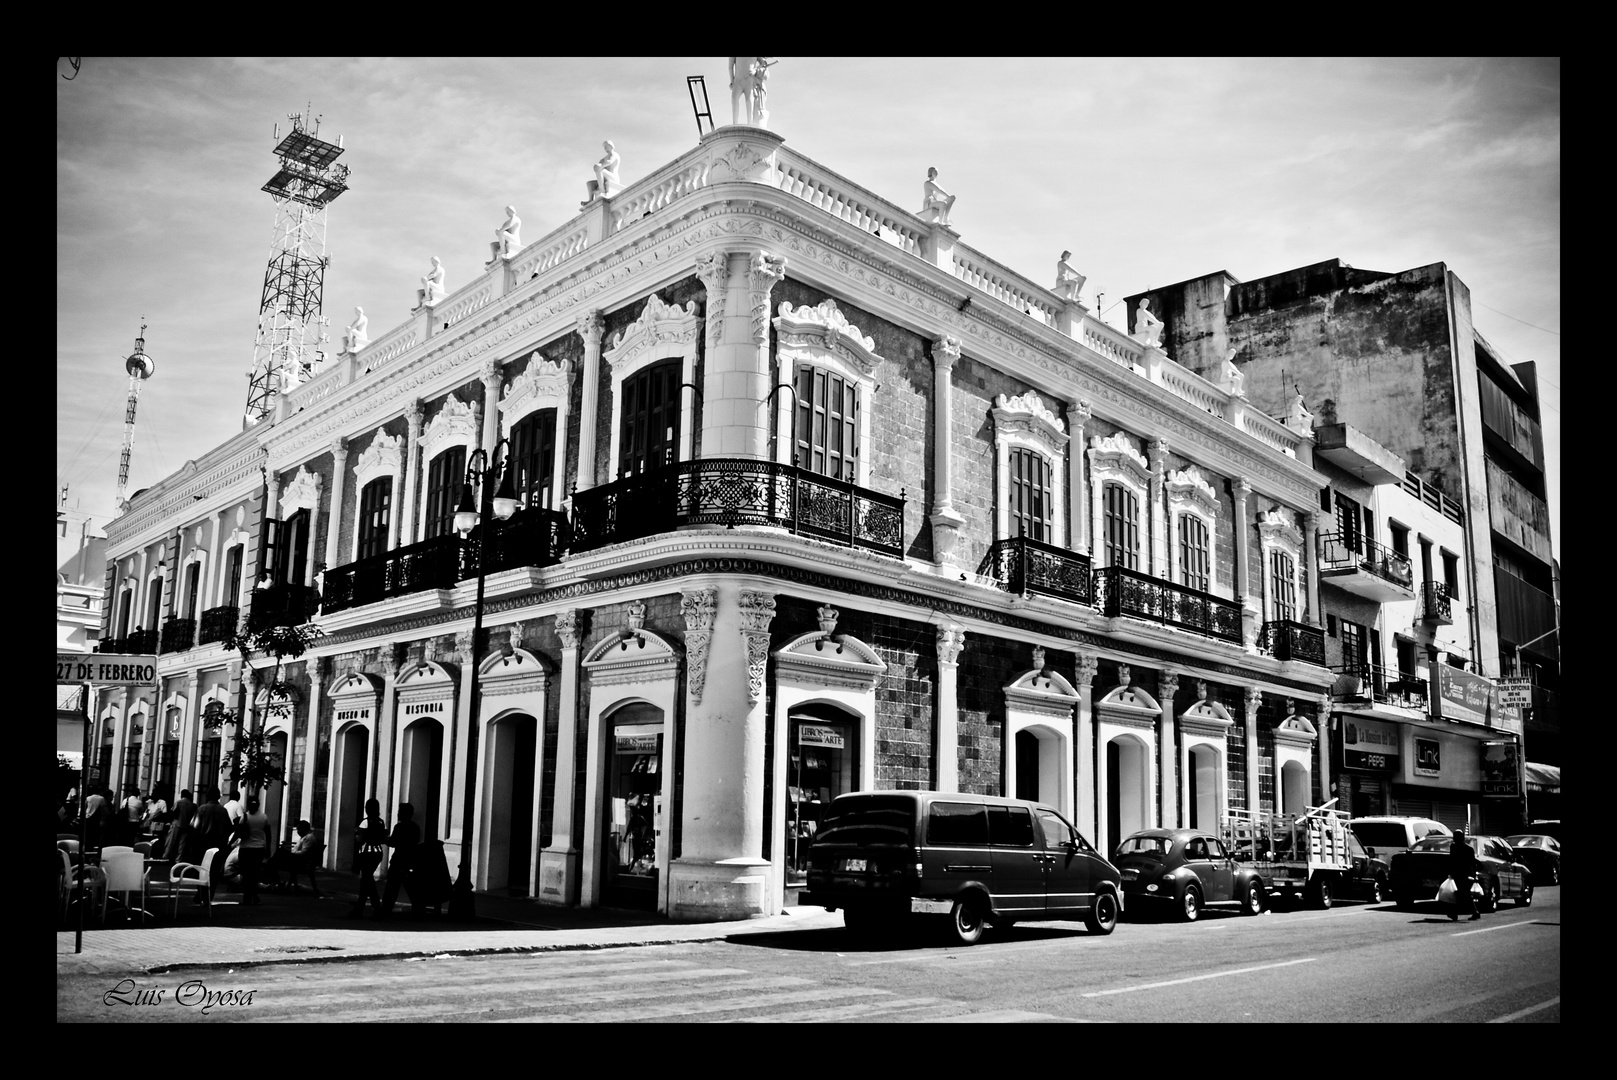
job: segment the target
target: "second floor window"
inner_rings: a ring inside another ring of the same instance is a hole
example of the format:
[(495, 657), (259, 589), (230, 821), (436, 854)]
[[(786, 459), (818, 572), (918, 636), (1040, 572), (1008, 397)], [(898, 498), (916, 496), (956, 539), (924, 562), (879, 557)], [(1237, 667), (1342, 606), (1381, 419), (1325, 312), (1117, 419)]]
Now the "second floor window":
[(392, 478), (382, 478), (367, 484), (361, 493), (358, 528), (357, 560), (385, 553), (388, 539), (391, 502)]
[(198, 600), (197, 596), (200, 578), (201, 563), (193, 562), (187, 568), (185, 579), (185, 598), (182, 618), (193, 620), (197, 617)]
[(1186, 587), (1203, 592), (1210, 592), (1210, 567), (1209, 536), (1206, 524), (1196, 516), (1185, 514), (1179, 518), (1180, 558), (1180, 569), (1181, 581)]
[(555, 508), (557, 500), (553, 490), (555, 457), (557, 413), (556, 409), (544, 409), (524, 417), (512, 430), (509, 468), (513, 470), (513, 490), (523, 508)]
[(1103, 490), (1104, 542), (1107, 565), (1138, 571), (1139, 554), (1138, 500), (1132, 491), (1121, 484), (1105, 483)]
[(147, 617), (142, 629), (149, 630), (157, 630), (160, 621), (162, 609), (162, 596), (164, 588), (164, 580), (161, 576), (150, 581), (147, 600)]
[(1018, 447), (1011, 450), (1009, 456), (1009, 512), (1012, 537), (1025, 537), (1043, 542), (1053, 542), (1052, 518), (1053, 508), (1051, 464), (1047, 458), (1031, 450)]
[(452, 446), (436, 456), (430, 463), (428, 472), (423, 539), (431, 539), (451, 532), (465, 472), (465, 446)]
[(299, 584), (304, 582), (309, 550), (310, 511), (305, 508), (299, 510), (284, 521), (280, 530), (275, 555), (275, 581)]
[(237, 607), (239, 603), (244, 553), (244, 546), (239, 544), (232, 547), (226, 557), (225, 588), (226, 590), (220, 599), (220, 606)]
[(1341, 541), (1347, 549), (1355, 553), (1361, 553), (1362, 541), (1360, 504), (1355, 500), (1339, 492), (1335, 492), (1337, 528)]
[(833, 372), (801, 364), (797, 370), (797, 419), (794, 446), (797, 465), (812, 472), (852, 482), (856, 477), (855, 469), (858, 398), (856, 385)]
[(1272, 551), (1270, 557), (1271, 595), (1273, 599), (1273, 617), (1275, 621), (1296, 621), (1297, 614), (1296, 595), (1295, 564), (1288, 552)]
[(633, 474), (673, 464), (678, 453), (680, 385), (682, 362), (678, 359), (650, 366), (625, 379), (622, 385), (621, 428), (617, 469), (620, 476)]

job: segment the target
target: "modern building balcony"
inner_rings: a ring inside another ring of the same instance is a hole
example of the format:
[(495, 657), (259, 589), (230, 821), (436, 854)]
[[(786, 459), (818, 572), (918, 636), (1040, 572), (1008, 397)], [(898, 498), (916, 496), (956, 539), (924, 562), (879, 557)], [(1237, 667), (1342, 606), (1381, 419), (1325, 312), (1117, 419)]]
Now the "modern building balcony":
[(190, 649), (196, 641), (197, 619), (170, 619), (164, 624), (161, 634), (160, 652), (165, 653), (181, 652)]
[(1334, 700), (1347, 703), (1381, 704), (1423, 713), (1429, 710), (1429, 694), (1427, 681), (1411, 673), (1389, 670), (1381, 666), (1363, 662), (1331, 667), (1338, 677), (1331, 691)]
[(1315, 443), (1314, 452), (1371, 485), (1393, 485), (1400, 484), (1407, 470), (1403, 458), (1382, 446), (1358, 429), (1344, 423), (1314, 428)]
[(576, 553), (693, 526), (766, 526), (843, 545), (862, 548), (899, 558), (904, 550), (904, 497), (884, 494), (794, 466), (758, 459), (704, 458), (651, 470), (573, 495), (571, 551)]
[(253, 590), (248, 616), (247, 630), (254, 631), (283, 626), (298, 626), (307, 623), (319, 605), (320, 595), (318, 590), (311, 586), (282, 582)]
[(199, 646), (222, 641), (235, 632), (239, 624), (240, 608), (233, 605), (226, 605), (204, 611), (200, 621)]
[(1106, 567), (1093, 571), (1095, 605), (1100, 614), (1110, 617), (1126, 616), (1160, 623), (1238, 645), (1242, 642), (1242, 609), (1238, 603), (1120, 567)]
[(1016, 594), (1042, 594), (1084, 605), (1092, 605), (1094, 597), (1090, 557), (1026, 537), (995, 541), (977, 569), (978, 575), (995, 579), (1003, 590)]
[[(508, 520), (494, 519), (488, 522), (489, 539), (486, 564), (483, 568), (487, 574), (528, 566), (541, 567), (557, 564), (568, 546), (572, 529), (565, 515), (558, 511), (539, 508), (519, 510)], [(484, 550), (479, 529), (469, 534), (461, 550), (460, 578), (476, 577)]]
[(1259, 652), (1281, 661), (1298, 661), (1325, 667), (1324, 635), (1321, 628), (1288, 620), (1278, 620), (1263, 624), (1258, 640)]
[[(449, 533), (325, 571), (321, 614), (330, 614), (395, 597), (432, 589), (451, 589), (460, 578), (462, 540), (456, 534)], [(254, 614), (258, 610), (255, 596)]]
[(1422, 584), (1421, 621), (1435, 625), (1452, 625), (1451, 599), (1446, 582), (1437, 581), (1427, 581)]
[(1322, 583), (1331, 584), (1357, 596), (1380, 603), (1410, 600), (1415, 597), (1413, 570), (1409, 559), (1360, 535), (1334, 533), (1321, 536), (1322, 548), (1320, 575)]

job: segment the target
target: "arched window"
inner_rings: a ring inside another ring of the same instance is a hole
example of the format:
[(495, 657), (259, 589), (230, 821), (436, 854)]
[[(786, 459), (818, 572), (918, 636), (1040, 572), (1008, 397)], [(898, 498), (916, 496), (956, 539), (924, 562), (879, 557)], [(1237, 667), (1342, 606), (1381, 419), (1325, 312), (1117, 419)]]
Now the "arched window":
[(429, 465), (426, 493), (425, 517), (423, 539), (431, 539), (451, 532), (465, 472), (466, 452), (464, 445), (453, 445), (432, 459)]
[(392, 485), (391, 476), (371, 481), (362, 489), (357, 527), (358, 545), (356, 557), (361, 559), (385, 553), (387, 546), (390, 520)]
[(1124, 484), (1107, 482), (1103, 488), (1104, 548), (1107, 566), (1121, 567), (1130, 570), (1139, 570), (1139, 509), (1137, 496)]
[(510, 436), (511, 452), (509, 468), (513, 470), (513, 489), (523, 508), (554, 509), (558, 500), (553, 489), (557, 419), (557, 409), (549, 408), (530, 413), (516, 424)]
[(673, 359), (654, 364), (625, 378), (622, 384), (621, 426), (617, 470), (620, 476), (634, 474), (672, 464), (676, 461), (679, 447), (681, 360)]

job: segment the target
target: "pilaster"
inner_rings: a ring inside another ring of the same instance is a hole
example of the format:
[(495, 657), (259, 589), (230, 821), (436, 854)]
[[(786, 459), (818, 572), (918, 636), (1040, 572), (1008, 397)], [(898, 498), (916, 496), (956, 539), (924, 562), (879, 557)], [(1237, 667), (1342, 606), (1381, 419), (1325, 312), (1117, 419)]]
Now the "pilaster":
[(1164, 488), (1164, 475), (1168, 449), (1166, 441), (1159, 438), (1151, 441), (1149, 445), (1150, 478), (1149, 495), (1150, 508), (1151, 552), (1150, 562), (1152, 576), (1162, 580), (1171, 580), (1171, 552), (1167, 549), (1166, 508)]
[(1098, 669), (1098, 660), (1093, 654), (1077, 653), (1076, 658), (1074, 686), (1078, 693), (1075, 739), (1077, 785), (1074, 802), (1077, 829), (1087, 838), (1098, 838), (1096, 828), (1097, 817), (1095, 743), (1095, 729), (1093, 703), (1093, 681)]
[(339, 436), (332, 443), (330, 448), (333, 458), (332, 480), (329, 499), (324, 561), (328, 567), (340, 564), (339, 555), (339, 542), (348, 454), (348, 439)]
[(1321, 693), (1317, 699), (1316, 730), (1316, 739), (1317, 767), (1320, 780), (1321, 804), (1329, 802), (1334, 796), (1332, 775), (1330, 765), (1330, 736), (1332, 699), (1329, 693)]
[(556, 620), (556, 631), (561, 643), (561, 657), (558, 687), (558, 720), (551, 843), (541, 852), (538, 900), (542, 903), (576, 907), (580, 891), (579, 850), (574, 839), (574, 806), (576, 773), (578, 714), (580, 697), (580, 650), (588, 629), (588, 610), (573, 609), (559, 613)]
[(953, 451), (952, 428), (952, 369), (961, 354), (961, 341), (957, 338), (946, 335), (932, 341), (934, 376), (933, 412), (934, 416), (934, 466), (936, 490), (931, 522), (934, 559), (940, 570), (957, 568), (956, 548), (965, 519), (952, 506), (952, 471)]
[(1258, 713), (1262, 700), (1262, 691), (1254, 685), (1244, 688), (1244, 726), (1247, 810), (1255, 814), (1261, 811), (1260, 798), (1260, 758), (1258, 742)]
[(1085, 554), (1090, 553), (1090, 535), (1085, 518), (1085, 426), (1092, 415), (1090, 403), (1082, 398), (1067, 401), (1067, 421), (1070, 438), (1067, 449), (1069, 457), (1069, 481), (1067, 486), (1070, 544), (1075, 551)]
[(394, 515), (398, 522), (399, 546), (408, 546), (415, 541), (415, 531), (418, 518), (417, 509), (417, 489), (420, 470), (418, 460), (423, 414), (421, 399), (414, 399), (406, 411), (407, 427), (406, 443), (401, 465), (404, 475), (401, 504)]
[(1177, 670), (1166, 669), (1161, 672), (1159, 679), (1158, 753), (1161, 814), (1160, 820), (1162, 828), (1176, 828), (1181, 826), (1177, 801), (1178, 786), (1175, 782), (1175, 766), (1177, 755), (1174, 738), (1175, 728), (1174, 721), (1175, 709), (1174, 700), (1177, 692), (1180, 674)]
[(1307, 577), (1308, 623), (1312, 626), (1319, 626), (1323, 624), (1320, 612), (1319, 587), (1319, 529), (1320, 515), (1318, 511), (1311, 511), (1304, 516), (1304, 566)]
[[(497, 360), (488, 359), (480, 366), (480, 376), (484, 389), (484, 404), (482, 416), (481, 446), (486, 458), (485, 466), (492, 466), (494, 454), (499, 438), (499, 394), (503, 368)], [(497, 483), (497, 477), (487, 477), (484, 482)]]
[(943, 623), (936, 626), (936, 643), (938, 666), (936, 737), (936, 772), (935, 789), (945, 792), (959, 791), (957, 685), (958, 659), (964, 643), (964, 629), (955, 623)]
[(576, 329), (585, 345), (581, 381), (580, 432), (578, 461), (574, 485), (576, 490), (582, 491), (595, 487), (596, 473), (598, 389), (604, 321), (601, 309), (589, 309), (578, 318)]

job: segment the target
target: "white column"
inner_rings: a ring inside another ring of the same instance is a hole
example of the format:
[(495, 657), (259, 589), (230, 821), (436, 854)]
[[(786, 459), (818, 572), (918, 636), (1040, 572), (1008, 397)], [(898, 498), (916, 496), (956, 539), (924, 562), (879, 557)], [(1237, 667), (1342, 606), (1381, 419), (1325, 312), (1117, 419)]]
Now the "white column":
[(331, 444), (333, 464), (325, 549), (325, 561), (328, 566), (339, 565), (339, 541), (348, 451), (348, 439), (338, 436)]
[[(769, 395), (769, 303), (773, 286), (784, 277), (786, 258), (757, 250), (718, 252), (697, 261), (697, 271), (709, 289), (707, 304), (707, 342), (702, 389), (702, 455), (767, 458), (769, 423), (761, 404)], [(690, 420), (694, 396), (682, 392), (685, 419)], [(682, 453), (689, 446), (682, 438)], [(716, 263), (723, 259), (723, 272)]]
[[(304, 749), (304, 765), (299, 808), (295, 819), (313, 821), (313, 798), (319, 753), (320, 714), (323, 698), (324, 680), (322, 662), (317, 658), (309, 660), (310, 684), (307, 709), (307, 733)], [(295, 733), (289, 737), (289, 754), (291, 749)], [(286, 823), (283, 817), (283, 830), (296, 823)]]
[(1304, 564), (1307, 577), (1307, 595), (1309, 608), (1307, 623), (1313, 626), (1320, 626), (1324, 624), (1320, 612), (1319, 587), (1319, 525), (1320, 515), (1318, 511), (1311, 511), (1304, 516), (1305, 543), (1304, 548)]
[[(499, 395), (502, 372), (500, 362), (491, 359), (484, 362), (480, 370), (480, 377), (484, 387), (484, 404), (482, 420), (481, 445), (487, 459), (486, 465), (491, 468), (494, 464), (494, 452), (499, 440)], [(498, 478), (491, 473), (484, 482), (498, 484)]]
[[(280, 520), (279, 503), (280, 480), (275, 470), (268, 470), (266, 476), (266, 496), (264, 522)], [(250, 597), (259, 581), (269, 580), (273, 583), (274, 565), (258, 565), (256, 579), (244, 581), (244, 592)], [(244, 552), (244, 577), (248, 576), (246, 559), (251, 549), (250, 545)], [(283, 534), (277, 542), (283, 544), (287, 541)]]
[(955, 623), (943, 623), (936, 626), (936, 644), (939, 669), (937, 689), (936, 747), (937, 762), (934, 789), (945, 792), (959, 791), (957, 684), (958, 660), (964, 641), (964, 629)]
[[(934, 391), (933, 395), (935, 499), (930, 519), (934, 560), (940, 570), (957, 568), (956, 550), (965, 518), (954, 509), (952, 502), (952, 371), (961, 354), (961, 341), (957, 338), (946, 335), (933, 340)], [(957, 790), (953, 786), (939, 790)], [(955, 773), (951, 762), (950, 773)]]
[(1159, 685), (1161, 711), (1158, 722), (1158, 736), (1159, 786), (1161, 811), (1160, 825), (1164, 828), (1176, 828), (1181, 826), (1177, 801), (1177, 785), (1175, 781), (1176, 752), (1174, 738), (1174, 699), (1177, 692), (1180, 674), (1173, 670), (1163, 670), (1160, 676)]
[(1168, 444), (1162, 439), (1151, 440), (1149, 448), (1149, 458), (1151, 471), (1149, 492), (1150, 512), (1151, 557), (1150, 562), (1152, 575), (1158, 579), (1171, 580), (1171, 552), (1167, 551), (1167, 535), (1165, 525), (1166, 510), (1164, 492), (1164, 475)]
[(1332, 699), (1330, 693), (1323, 693), (1319, 696), (1316, 720), (1316, 747), (1322, 804), (1332, 799), (1332, 776), (1330, 768), (1330, 734)]
[(576, 326), (585, 346), (581, 380), (579, 456), (575, 481), (575, 490), (582, 491), (595, 487), (596, 475), (598, 388), (604, 320), (600, 309), (590, 309), (580, 316)]
[[(573, 806), (574, 802), (580, 679), (580, 649), (585, 634), (588, 612), (577, 609), (558, 613), (555, 629), (561, 642), (561, 666), (558, 687), (558, 721), (551, 843), (540, 854), (539, 902), (576, 907), (580, 889), (579, 852), (574, 840)], [(672, 762), (672, 741), (664, 760)]]
[(202, 613), (211, 608), (223, 605), (218, 593), (222, 587), (227, 530), (225, 516), (228, 510), (213, 516), (210, 520), (213, 529), (212, 548), (205, 577), (204, 589), (199, 607), (199, 621)]
[(1262, 691), (1253, 685), (1244, 689), (1244, 725), (1246, 778), (1245, 782), (1248, 811), (1256, 814), (1261, 810), (1259, 777), (1260, 771), (1258, 740), (1258, 712), (1262, 699)]
[(1068, 444), (1069, 466), (1068, 493), (1069, 515), (1069, 545), (1075, 551), (1087, 554), (1090, 550), (1090, 540), (1085, 518), (1085, 484), (1084, 451), (1085, 443), (1084, 428), (1092, 414), (1089, 401), (1074, 399), (1067, 402), (1067, 420), (1070, 437)]
[[(1077, 760), (1075, 801), (1075, 824), (1082, 834), (1100, 844), (1096, 828), (1098, 813), (1102, 810), (1097, 801), (1095, 766), (1095, 729), (1093, 707), (1093, 682), (1098, 666), (1097, 658), (1091, 654), (1077, 653), (1074, 686), (1078, 693), (1075, 738)], [(1105, 849), (1101, 849), (1103, 854), (1111, 854)]]
[(419, 468), (418, 458), (423, 416), (422, 402), (418, 399), (411, 403), (405, 414), (407, 419), (407, 435), (402, 460), (404, 478), (401, 501), (395, 514), (396, 531), (399, 538), (399, 546), (408, 546), (415, 542), (418, 514), (416, 506)]
[(768, 862), (762, 858), (765, 712), (763, 691), (775, 594), (743, 588), (730, 579), (683, 590), (687, 627), (700, 630), (711, 612), (711, 643), (700, 699), (688, 685), (684, 760), (686, 777), (682, 824), (682, 855), (670, 865), (668, 911), (670, 918), (700, 921), (747, 917), (765, 913)]

